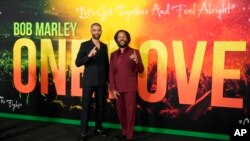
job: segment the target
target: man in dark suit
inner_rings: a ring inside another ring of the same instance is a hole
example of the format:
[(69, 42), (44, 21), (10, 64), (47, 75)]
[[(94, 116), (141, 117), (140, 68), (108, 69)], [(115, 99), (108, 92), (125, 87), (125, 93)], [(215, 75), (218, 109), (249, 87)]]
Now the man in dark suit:
[(111, 55), (109, 74), (110, 90), (112, 91), (113, 95), (116, 100), (116, 107), (118, 115), (119, 120), (121, 124), (122, 131), (121, 135), (120, 135), (115, 138), (122, 139), (133, 140), (134, 136), (135, 113), (136, 111), (136, 103), (137, 81), (137, 74), (143, 72), (144, 68), (139, 51), (129, 47), (130, 38), (130, 34), (124, 30), (120, 30), (115, 34), (114, 38), (119, 48), (118, 50), (114, 51)]
[(81, 113), (81, 124), (80, 128), (81, 134), (81, 141), (87, 141), (88, 123), (88, 116), (92, 95), (94, 91), (95, 93), (96, 108), (95, 115), (95, 120), (96, 128), (95, 133), (105, 138), (107, 135), (102, 128), (102, 122), (103, 110), (105, 102), (105, 96), (107, 93), (108, 73), (109, 65), (107, 49), (107, 45), (103, 43), (99, 40), (101, 36), (102, 31), (100, 23), (93, 23), (91, 26), (91, 30), (92, 38), (88, 41), (82, 43), (76, 59), (75, 63), (77, 67), (84, 65), (84, 72), (83, 77), (81, 81), (82, 82), (83, 94), (82, 107), (83, 109)]

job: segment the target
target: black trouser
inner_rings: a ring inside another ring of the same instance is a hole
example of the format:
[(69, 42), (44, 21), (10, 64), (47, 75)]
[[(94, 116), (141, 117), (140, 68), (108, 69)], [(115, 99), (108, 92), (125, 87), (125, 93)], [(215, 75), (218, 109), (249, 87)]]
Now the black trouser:
[(91, 99), (92, 99), (93, 92), (95, 92), (96, 110), (95, 108), (95, 122), (96, 130), (98, 129), (102, 129), (102, 121), (104, 105), (105, 102), (106, 88), (105, 86), (84, 86), (83, 88), (83, 92), (82, 107), (83, 109), (81, 113), (81, 121), (80, 132), (84, 134), (88, 132), (88, 116), (91, 103)]

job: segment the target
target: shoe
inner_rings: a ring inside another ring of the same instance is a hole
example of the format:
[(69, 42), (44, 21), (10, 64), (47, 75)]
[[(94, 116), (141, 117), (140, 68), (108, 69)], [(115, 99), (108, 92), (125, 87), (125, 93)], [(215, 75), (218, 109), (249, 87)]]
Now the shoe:
[(87, 141), (87, 134), (85, 133), (86, 134), (81, 134), (80, 137), (80, 141)]
[(107, 133), (106, 133), (102, 130), (98, 130), (100, 129), (96, 130), (95, 129), (95, 134), (96, 134), (102, 137), (107, 137), (108, 136)]
[(115, 138), (113, 139), (120, 140), (126, 139), (126, 136), (121, 134), (113, 137)]

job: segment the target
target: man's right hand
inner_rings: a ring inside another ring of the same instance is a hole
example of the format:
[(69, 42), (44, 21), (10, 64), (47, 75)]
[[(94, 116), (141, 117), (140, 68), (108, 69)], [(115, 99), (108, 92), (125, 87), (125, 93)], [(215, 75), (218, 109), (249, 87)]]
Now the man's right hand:
[(90, 52), (88, 55), (89, 58), (94, 56), (97, 52), (97, 47), (95, 46)]
[(115, 99), (119, 99), (117, 98), (121, 95), (115, 90), (113, 90), (113, 96)]

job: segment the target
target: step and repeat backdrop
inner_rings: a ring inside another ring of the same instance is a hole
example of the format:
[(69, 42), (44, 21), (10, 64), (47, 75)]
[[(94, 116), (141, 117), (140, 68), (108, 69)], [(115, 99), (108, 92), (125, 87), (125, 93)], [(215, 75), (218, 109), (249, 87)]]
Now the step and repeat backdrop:
[[(83, 67), (77, 68), (74, 64), (81, 42), (91, 39), (90, 25), (95, 22), (99, 22), (102, 26), (103, 32), (100, 39), (108, 45), (109, 54), (118, 48), (114, 40), (114, 35), (117, 30), (124, 29), (129, 31), (132, 39), (130, 46), (139, 50), (146, 70), (138, 76), (138, 85), (136, 125), (147, 127), (152, 127), (226, 134), (231, 124), (237, 123), (249, 117), (250, 103), (250, 50), (249, 46), (250, 36), (250, 4), (248, 0), (153, 0), (149, 1), (141, 0), (132, 1), (126, 0), (100, 0), (96, 1), (78, 0), (9, 0), (0, 2), (0, 113), (6, 113), (74, 119), (80, 119), (82, 92), (80, 85), (80, 79), (84, 73)], [(105, 122), (112, 123), (118, 123), (115, 107), (115, 99), (107, 92), (107, 103), (105, 109)], [(92, 108), (95, 109), (95, 103), (93, 99)]]

